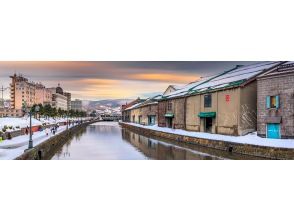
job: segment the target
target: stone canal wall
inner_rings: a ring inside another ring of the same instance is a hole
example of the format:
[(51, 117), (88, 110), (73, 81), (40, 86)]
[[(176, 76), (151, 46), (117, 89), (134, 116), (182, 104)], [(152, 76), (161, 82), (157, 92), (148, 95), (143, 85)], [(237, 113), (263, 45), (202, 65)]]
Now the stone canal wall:
[(23, 154), (16, 158), (14, 159), (17, 160), (35, 160), (46, 159), (50, 159), (50, 156), (53, 156), (57, 149), (61, 148), (69, 139), (82, 129), (93, 123), (97, 122), (99, 121), (89, 121), (91, 122), (86, 122), (82, 124), (69, 128), (69, 129), (62, 132), (39, 144), (33, 148), (24, 152)]
[(214, 140), (192, 137), (181, 135), (163, 132), (135, 126), (128, 124), (120, 123), (121, 126), (137, 133), (145, 136), (150, 137), (154, 136), (187, 143), (194, 144), (199, 146), (212, 148), (235, 153), (246, 155), (256, 156), (258, 157), (272, 159), (294, 159), (294, 150), (285, 148), (276, 148), (264, 146), (259, 146), (255, 145), (245, 144), (230, 142)]

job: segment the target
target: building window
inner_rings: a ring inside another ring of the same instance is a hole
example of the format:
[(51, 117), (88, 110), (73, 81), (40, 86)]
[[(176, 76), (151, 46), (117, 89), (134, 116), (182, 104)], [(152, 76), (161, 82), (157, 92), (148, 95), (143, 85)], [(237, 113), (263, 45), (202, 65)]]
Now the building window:
[(172, 102), (168, 102), (167, 110), (170, 111), (172, 110)]
[(277, 108), (275, 109), (279, 108), (279, 96), (267, 96), (266, 99), (266, 106), (268, 109), (271, 108)]
[(142, 124), (142, 118), (141, 114), (138, 118), (139, 122), (139, 124)]
[(211, 107), (212, 99), (211, 94), (206, 94), (208, 95), (204, 95), (204, 107), (207, 108)]

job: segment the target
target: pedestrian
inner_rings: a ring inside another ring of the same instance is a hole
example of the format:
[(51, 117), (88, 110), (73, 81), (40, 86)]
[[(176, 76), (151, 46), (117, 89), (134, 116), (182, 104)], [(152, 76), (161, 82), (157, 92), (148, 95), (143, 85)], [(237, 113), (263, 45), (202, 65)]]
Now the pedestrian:
[(54, 127), (53, 130), (53, 135), (55, 135), (56, 131)]
[(45, 130), (46, 136), (50, 135), (49, 134), (49, 129), (47, 127)]

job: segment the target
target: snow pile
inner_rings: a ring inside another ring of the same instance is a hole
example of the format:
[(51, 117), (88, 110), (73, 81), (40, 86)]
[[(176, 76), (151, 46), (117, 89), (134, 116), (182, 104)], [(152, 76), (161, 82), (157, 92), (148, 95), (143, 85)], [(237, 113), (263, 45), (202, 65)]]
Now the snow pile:
[[(30, 125), (30, 121), (29, 117), (17, 118), (13, 118), (8, 117), (4, 118), (0, 118), (0, 129), (4, 128), (6, 126), (10, 127), (11, 126), (15, 128), (17, 127), (22, 128), (24, 128)], [(39, 121), (39, 120), (32, 118), (32, 125), (34, 126), (38, 126), (43, 124)]]
[[(13, 140), (6, 140), (0, 143), (0, 159), (3, 160), (9, 160), (14, 159), (19, 156), (23, 154), (24, 152), (28, 147), (29, 136), (28, 135), (24, 135), (11, 139)], [(34, 146), (35, 146), (47, 140), (53, 136), (53, 134), (49, 133), (48, 137), (45, 132), (46, 131), (42, 131), (40, 132), (35, 132), (33, 136), (33, 140)], [(62, 126), (58, 129), (56, 134), (60, 133), (66, 129), (66, 126)]]
[(232, 136), (216, 134), (213, 134), (201, 132), (195, 132), (178, 129), (174, 129), (163, 127), (158, 127), (158, 125), (150, 126), (145, 126), (133, 123), (129, 123), (123, 122), (122, 123), (131, 125), (148, 129), (158, 131), (169, 133), (186, 136), (207, 139), (212, 140), (216, 140), (229, 142), (245, 144), (248, 144), (260, 146), (274, 147), (285, 148), (289, 148), (293, 149), (294, 147), (294, 139), (276, 139), (262, 138), (258, 136), (256, 132), (243, 136)]
[[(30, 119), (29, 117), (15, 118), (10, 117), (6, 117), (4, 118), (0, 118), (0, 130), (2, 130), (5, 126), (9, 128), (9, 127), (13, 127), (16, 131), (18, 129), (25, 128), (28, 126), (30, 126)], [(76, 121), (81, 119), (77, 118), (54, 118), (40, 118), (40, 120), (38, 120), (32, 117), (32, 126), (40, 126), (44, 124), (48, 125), (53, 124), (64, 122), (67, 122), (67, 120)], [(81, 120), (86, 121), (84, 120), (89, 120), (89, 118), (84, 118)], [(11, 131), (13, 129), (7, 129), (7, 131)]]

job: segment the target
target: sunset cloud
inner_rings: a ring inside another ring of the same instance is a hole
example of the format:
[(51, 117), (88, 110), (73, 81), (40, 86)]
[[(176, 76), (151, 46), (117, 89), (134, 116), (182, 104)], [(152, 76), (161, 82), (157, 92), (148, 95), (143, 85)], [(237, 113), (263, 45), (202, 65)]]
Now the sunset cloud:
[(136, 79), (146, 81), (152, 81), (169, 82), (179, 84), (186, 84), (189, 82), (195, 81), (196, 80), (200, 78), (201, 77), (196, 75), (192, 75), (184, 74), (179, 72), (179, 73), (170, 74), (162, 73), (141, 73), (135, 74), (133, 75), (133, 79)]

